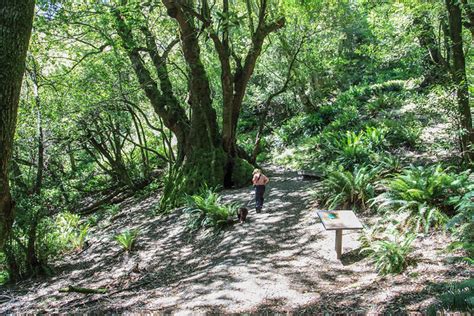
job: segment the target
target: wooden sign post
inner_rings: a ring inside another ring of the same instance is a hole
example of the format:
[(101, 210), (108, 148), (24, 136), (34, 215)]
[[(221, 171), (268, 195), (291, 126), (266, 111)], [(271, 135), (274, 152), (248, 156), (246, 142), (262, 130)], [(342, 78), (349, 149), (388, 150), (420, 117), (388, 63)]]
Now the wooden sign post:
[(352, 210), (336, 210), (332, 211), (318, 211), (317, 213), (323, 225), (326, 230), (335, 230), (335, 248), (337, 256), (337, 259), (340, 259), (342, 254), (342, 234), (343, 230), (359, 230), (363, 228), (362, 224), (356, 216)]

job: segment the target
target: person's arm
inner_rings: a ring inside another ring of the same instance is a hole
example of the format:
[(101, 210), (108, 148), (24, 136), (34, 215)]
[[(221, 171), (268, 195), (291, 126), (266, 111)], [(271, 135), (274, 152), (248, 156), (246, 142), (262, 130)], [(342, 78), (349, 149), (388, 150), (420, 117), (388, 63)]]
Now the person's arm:
[(263, 176), (265, 177), (264, 180), (265, 185), (269, 182), (269, 178), (267, 176)]
[(253, 175), (252, 180), (253, 185), (256, 185), (257, 178), (256, 175)]

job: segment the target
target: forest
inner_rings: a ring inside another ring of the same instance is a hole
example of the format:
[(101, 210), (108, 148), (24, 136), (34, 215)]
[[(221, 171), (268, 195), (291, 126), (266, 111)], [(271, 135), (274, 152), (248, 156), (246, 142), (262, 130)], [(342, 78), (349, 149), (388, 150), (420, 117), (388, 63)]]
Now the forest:
[[(412, 314), (442, 315), (452, 312), (474, 312), (474, 134), (471, 105), (474, 94), (474, 0), (0, 0), (0, 313), (119, 313), (248, 314)], [(351, 213), (361, 228), (331, 231), (326, 221)]]

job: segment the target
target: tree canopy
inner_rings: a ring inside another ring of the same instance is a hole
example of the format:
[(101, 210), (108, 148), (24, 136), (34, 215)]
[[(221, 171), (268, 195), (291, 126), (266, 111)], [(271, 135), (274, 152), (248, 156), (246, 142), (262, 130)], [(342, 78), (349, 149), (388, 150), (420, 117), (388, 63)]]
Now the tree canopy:
[[(250, 187), (253, 169), (274, 170), (278, 166), (297, 171), (302, 178), (314, 180), (312, 200), (317, 209), (351, 209), (366, 220), (365, 230), (360, 233), (358, 248), (378, 274), (389, 275), (410, 271), (414, 249), (423, 250), (423, 241), (442, 238), (443, 246), (455, 259), (450, 263), (438, 259), (444, 267), (472, 271), (473, 245), (472, 165), (474, 157), (471, 101), (473, 92), (474, 3), (469, 0), (398, 1), (340, 0), (202, 0), (0, 1), (0, 246), (0, 284), (56, 273), (54, 267), (60, 259), (78, 256), (117, 218), (148, 211), (141, 225), (175, 214), (186, 217), (188, 231), (212, 230), (214, 234), (231, 234), (238, 208), (249, 204), (239, 193), (223, 202), (221, 196)], [(140, 230), (128, 228), (112, 238), (127, 252), (133, 252)], [(431, 308), (472, 311), (472, 283), (461, 306), (447, 306), (440, 295)], [(62, 292), (103, 293), (72, 285)], [(270, 195), (268, 200), (285, 203), (285, 196)], [(472, 277), (456, 273), (456, 281)], [(154, 201), (143, 209), (142, 202), (148, 198)]]

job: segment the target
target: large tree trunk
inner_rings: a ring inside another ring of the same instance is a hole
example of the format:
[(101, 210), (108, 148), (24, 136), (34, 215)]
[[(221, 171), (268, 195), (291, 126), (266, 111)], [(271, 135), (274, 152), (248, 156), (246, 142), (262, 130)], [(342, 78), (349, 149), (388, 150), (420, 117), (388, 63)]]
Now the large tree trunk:
[(32, 27), (32, 23), (34, 12), (34, 0), (0, 0), (0, 65), (1, 69), (0, 76), (0, 248), (3, 248), (5, 241), (11, 230), (14, 218), (14, 203), (10, 194), (8, 178), (8, 165), (12, 152), (13, 139), (15, 132), (19, 98), (25, 66), (26, 54)]
[[(248, 84), (256, 65), (257, 60), (261, 53), (263, 44), (266, 37), (271, 33), (283, 27), (285, 23), (285, 19), (281, 18), (270, 23), (266, 22), (267, 12), (267, 0), (261, 0), (258, 15), (258, 22), (255, 30), (252, 17), (253, 13), (251, 7), (250, 2), (247, 1), (247, 7), (249, 19), (249, 26), (251, 38), (251, 45), (248, 51), (243, 66), (240, 58), (231, 49), (229, 43), (229, 32), (228, 28), (229, 22), (223, 24), (221, 38), (216, 31), (212, 29), (212, 21), (209, 20), (210, 12), (205, 12), (201, 15), (194, 14), (208, 28), (221, 64), (221, 80), (223, 103), (222, 130), (222, 145), (227, 154), (227, 158), (225, 170), (224, 186), (229, 187), (233, 185), (233, 174), (236, 163), (237, 154), (236, 135), (238, 122), (243, 101)], [(229, 16), (229, 4), (228, 0), (223, 0), (223, 12), (225, 16)], [(230, 57), (233, 56), (236, 66), (232, 73)], [(207, 0), (202, 2), (207, 4)], [(209, 4), (205, 6), (209, 9)]]
[[(210, 86), (206, 71), (201, 61), (200, 48), (198, 37), (198, 30), (194, 24), (194, 17), (173, 1), (167, 0), (162, 0), (168, 10), (168, 14), (177, 21), (180, 31), (181, 44), (190, 77), (190, 99), (189, 101), (192, 111), (190, 132), (186, 142), (185, 154), (186, 158), (184, 169), (187, 174), (190, 174), (187, 184), (189, 191), (205, 183), (210, 186), (220, 185), (223, 183), (224, 165), (225, 160), (221, 144), (221, 137), (219, 133), (216, 113), (212, 105)], [(193, 2), (188, 0), (185, 6), (193, 8)]]
[(262, 23), (255, 32), (252, 38), (252, 45), (246, 57), (243, 67), (238, 66), (233, 77), (233, 95), (230, 103), (224, 103), (223, 126), (223, 141), (225, 150), (232, 156), (235, 155), (235, 150), (236, 130), (242, 104), (249, 81), (255, 68), (258, 57), (260, 56), (264, 40), (270, 33), (284, 26), (285, 21), (282, 19), (267, 25)]
[(462, 26), (462, 13), (459, 3), (455, 0), (446, 0), (446, 5), (448, 12), (450, 35), (453, 57), (452, 73), (453, 81), (456, 86), (456, 92), (458, 105), (458, 109), (460, 117), (460, 124), (462, 129), (461, 140), (461, 146), (463, 157), (469, 160), (474, 160), (474, 152), (472, 148), (474, 140), (474, 136), (472, 128), (472, 120), (469, 102), (468, 84), (467, 81), (465, 65), (465, 57), (463, 49)]

